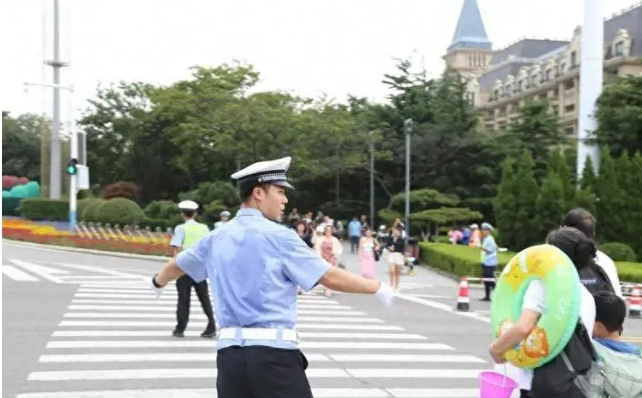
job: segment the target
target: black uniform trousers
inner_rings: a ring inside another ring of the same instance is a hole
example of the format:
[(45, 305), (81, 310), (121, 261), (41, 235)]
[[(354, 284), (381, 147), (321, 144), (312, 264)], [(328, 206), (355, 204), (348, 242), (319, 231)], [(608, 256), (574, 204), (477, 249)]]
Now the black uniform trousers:
[(282, 349), (264, 346), (233, 346), (217, 351), (217, 398), (313, 398), (311, 388), (305, 373), (308, 365), (307, 359), (299, 349)]
[(183, 275), (176, 280), (176, 286), (178, 295), (177, 312), (177, 324), (174, 332), (184, 332), (188, 324), (191, 298), (191, 288), (194, 287), (202, 308), (208, 319), (208, 324), (204, 332), (212, 334), (215, 330), (215, 323), (213, 315), (213, 311), (209, 295), (207, 280), (197, 283), (189, 275)]

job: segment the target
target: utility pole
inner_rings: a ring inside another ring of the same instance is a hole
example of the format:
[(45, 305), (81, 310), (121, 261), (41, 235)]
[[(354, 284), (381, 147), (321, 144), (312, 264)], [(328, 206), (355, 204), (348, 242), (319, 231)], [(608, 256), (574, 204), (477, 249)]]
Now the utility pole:
[(372, 228), (374, 228), (374, 131), (369, 131), (370, 140), (369, 144), (370, 160), (370, 217), (369, 221)]
[(405, 245), (408, 245), (408, 239), (410, 234), (409, 221), (410, 203), (409, 199), (410, 195), (410, 174), (411, 152), (411, 136), (413, 129), (414, 121), (410, 118), (404, 121), (404, 130), (406, 138), (406, 156), (405, 165), (406, 169), (405, 172), (406, 176), (405, 187), (405, 227), (406, 231), (405, 240)]
[(61, 69), (68, 65), (61, 60), (60, 47), (60, 0), (53, 0), (53, 60), (44, 62), (53, 68), (53, 107), (50, 156), (50, 170), (49, 193), (50, 199), (60, 199), (61, 195), (61, 144), (60, 135), (61, 123), (60, 100), (60, 81)]
[(586, 142), (597, 128), (597, 121), (594, 116), (597, 101), (601, 94), (603, 86), (604, 50), (604, 24), (602, 10), (603, 0), (584, 0), (584, 18), (581, 35), (580, 52), (580, 60), (579, 113), (577, 136), (577, 167), (576, 174), (579, 180), (581, 178), (587, 157), (590, 157), (596, 174), (599, 174), (600, 164), (600, 148), (595, 144), (590, 145)]

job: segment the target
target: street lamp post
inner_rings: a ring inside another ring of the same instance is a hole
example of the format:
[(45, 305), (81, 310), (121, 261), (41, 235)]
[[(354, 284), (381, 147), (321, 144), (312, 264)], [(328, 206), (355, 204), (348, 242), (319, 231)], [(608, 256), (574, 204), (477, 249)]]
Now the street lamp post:
[(577, 152), (577, 164), (576, 174), (579, 180), (581, 178), (587, 156), (591, 159), (595, 172), (599, 175), (600, 165), (600, 158), (599, 147), (595, 144), (587, 142), (597, 127), (597, 121), (594, 114), (596, 110), (596, 103), (600, 96), (603, 86), (604, 60), (604, 24), (602, 11), (604, 2), (600, 0), (584, 0), (584, 19), (582, 28), (580, 48), (580, 68), (579, 106)]
[[(69, 200), (69, 227), (71, 232), (75, 232), (77, 219), (77, 203), (78, 177), (77, 173), (69, 175), (70, 179)], [(71, 141), (70, 154), (70, 158), (78, 160), (78, 134), (73, 114), (73, 106), (70, 104), (69, 124), (69, 130)], [(25, 90), (30, 86), (48, 87), (57, 90), (66, 90), (70, 92), (70, 102), (73, 97), (74, 89), (74, 85), (65, 86), (55, 82), (52, 84), (42, 83), (24, 82)], [(57, 174), (56, 184), (57, 188), (52, 188), (53, 179), (50, 180), (50, 189), (58, 189), (58, 197), (60, 194), (60, 170), (56, 173), (51, 168), (50, 175)], [(59, 148), (57, 154), (52, 148), (52, 157), (60, 155)], [(55, 133), (59, 138), (59, 131)], [(56, 117), (59, 117), (59, 112)]]
[(406, 138), (406, 143), (405, 164), (406, 168), (405, 172), (406, 176), (405, 193), (405, 230), (406, 228), (405, 242), (406, 246), (408, 243), (408, 239), (410, 231), (409, 224), (410, 200), (409, 202), (410, 194), (410, 178), (411, 148), (410, 149), (411, 141), (411, 136), (413, 129), (414, 125), (413, 120), (411, 118), (404, 120), (404, 130)]
[(369, 220), (372, 227), (374, 228), (374, 131), (369, 131), (370, 140), (369, 144), (370, 160), (370, 220)]

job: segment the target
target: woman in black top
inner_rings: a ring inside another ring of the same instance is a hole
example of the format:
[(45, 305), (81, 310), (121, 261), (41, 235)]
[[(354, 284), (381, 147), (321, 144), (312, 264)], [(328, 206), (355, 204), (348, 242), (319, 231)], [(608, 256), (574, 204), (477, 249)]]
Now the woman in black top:
[(297, 232), (300, 238), (305, 242), (308, 247), (313, 248), (311, 227), (310, 229), (309, 225), (304, 221), (302, 221), (297, 224)]
[(405, 266), (405, 247), (403, 238), (401, 236), (401, 230), (398, 228), (392, 228), (392, 239), (388, 247), (389, 252), (388, 259), (389, 271), (391, 287), (396, 291), (398, 290), (401, 269), (404, 264)]

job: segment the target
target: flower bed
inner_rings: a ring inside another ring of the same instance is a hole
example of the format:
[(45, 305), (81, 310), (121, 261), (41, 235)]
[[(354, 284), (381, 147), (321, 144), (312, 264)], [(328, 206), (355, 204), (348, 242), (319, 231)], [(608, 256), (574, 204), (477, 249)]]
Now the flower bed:
[(81, 248), (139, 254), (166, 256), (172, 256), (172, 251), (166, 236), (132, 236), (117, 230), (113, 234), (107, 233), (94, 235), (90, 237), (84, 234), (72, 233), (68, 231), (60, 231), (53, 227), (23, 220), (2, 220), (2, 238), (35, 243)]

